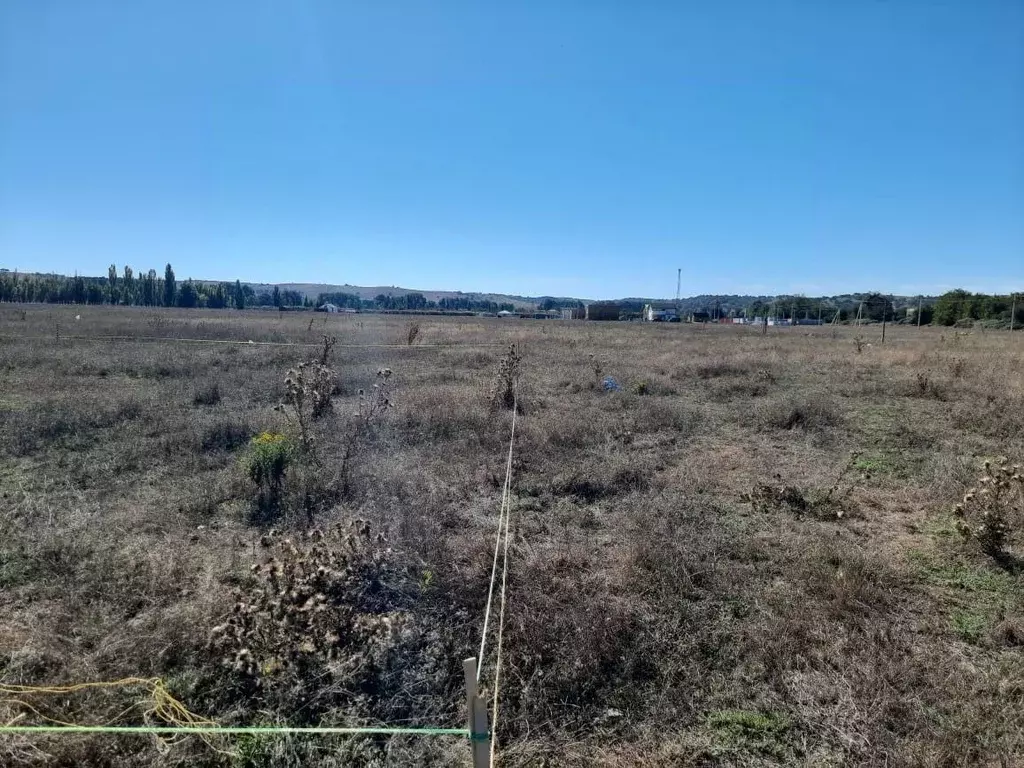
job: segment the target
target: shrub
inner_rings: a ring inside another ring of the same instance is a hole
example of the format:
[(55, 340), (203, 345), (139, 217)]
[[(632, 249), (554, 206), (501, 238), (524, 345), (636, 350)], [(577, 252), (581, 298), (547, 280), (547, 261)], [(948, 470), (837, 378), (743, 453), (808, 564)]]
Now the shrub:
[(406, 333), (406, 342), (408, 346), (413, 346), (420, 332), (420, 323), (416, 322), (412, 322), (407, 326)]
[(301, 363), (295, 368), (289, 370), (285, 379), (285, 392), (284, 403), (277, 406), (277, 410), (294, 416), (300, 433), (301, 446), (306, 450), (312, 450), (313, 437), (311, 429), (312, 421), (320, 418), (333, 408), (332, 398), (337, 392), (337, 374), (326, 364), (331, 349), (336, 342), (336, 338), (324, 336), (320, 359)]
[(218, 382), (215, 381), (196, 390), (193, 396), (193, 405), (211, 406), (220, 403), (222, 398)]
[(284, 434), (264, 432), (252, 439), (248, 452), (243, 461), (246, 472), (257, 488), (254, 511), (260, 521), (274, 519), (280, 510), (281, 493), (286, 473), (294, 457), (294, 445)]
[(749, 375), (752, 371), (754, 363), (750, 361), (743, 361), (739, 362), (720, 358), (708, 361), (697, 365), (693, 370), (693, 374), (700, 379), (712, 379), (722, 377), (736, 377)]
[(248, 441), (252, 435), (252, 431), (249, 426), (230, 420), (223, 420), (213, 423), (204, 429), (201, 439), (202, 449), (207, 452), (224, 451), (233, 451)]
[(932, 397), (939, 400), (946, 399), (943, 390), (939, 384), (927, 374), (923, 372), (917, 372), (915, 375), (915, 383), (912, 392), (913, 396), (924, 397)]
[(369, 429), (386, 411), (392, 407), (392, 402), (390, 398), (390, 387), (392, 372), (391, 368), (382, 368), (377, 371), (377, 383), (372, 386), (369, 392), (360, 389), (358, 393), (359, 397), (359, 403), (356, 415), (360, 429), (364, 431)]
[(1019, 465), (1010, 466), (1007, 458), (1003, 458), (995, 468), (990, 460), (985, 462), (982, 473), (978, 480), (979, 487), (971, 487), (965, 494), (961, 503), (957, 504), (954, 510), (958, 529), (965, 538), (976, 540), (984, 552), (994, 557), (1002, 557), (1005, 553), (1005, 547), (1013, 533), (1013, 529), (1024, 521), (1024, 479)]
[(517, 406), (517, 394), (521, 365), (521, 355), (518, 350), (517, 345), (513, 343), (509, 347), (507, 354), (501, 358), (489, 398), (492, 410), (497, 410), (501, 409), (510, 410)]
[(236, 604), (225, 622), (213, 628), (208, 647), (228, 670), (238, 692), (252, 702), (252, 710), (269, 708), (289, 717), (316, 724), (325, 713), (342, 705), (373, 706), (374, 693), (384, 687), (384, 676), (394, 649), (408, 634), (402, 630), (411, 617), (403, 608), (416, 585), (395, 563), (395, 558), (380, 536), (372, 536), (368, 522), (358, 521), (326, 531), (314, 529), (297, 539), (283, 538), (273, 530), (260, 539), (269, 556), (263, 564), (253, 566), (254, 581), (236, 594)]
[[(831, 486), (826, 489), (814, 488), (805, 490), (794, 486), (779, 484), (757, 484), (745, 498), (750, 502), (754, 511), (763, 514), (786, 511), (799, 518), (808, 515), (822, 520), (841, 519), (850, 512), (849, 500), (859, 481), (871, 479), (868, 471), (859, 472), (859, 452), (852, 452), (849, 458), (839, 471)], [(775, 480), (782, 480), (777, 474)]]
[(823, 396), (815, 396), (799, 400), (792, 398), (779, 402), (768, 404), (763, 412), (763, 423), (766, 427), (785, 430), (804, 429), (810, 431), (824, 431), (839, 424), (841, 419), (832, 402)]

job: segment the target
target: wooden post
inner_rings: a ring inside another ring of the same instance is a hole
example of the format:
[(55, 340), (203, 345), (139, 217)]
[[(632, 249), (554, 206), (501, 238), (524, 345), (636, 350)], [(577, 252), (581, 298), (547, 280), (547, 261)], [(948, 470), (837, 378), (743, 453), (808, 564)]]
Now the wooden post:
[(485, 703), (478, 697), (477, 678), (477, 658), (468, 658), (463, 662), (467, 699), (467, 728), (469, 732), (473, 768), (491, 768), (490, 758), (491, 738), (489, 731), (488, 716)]
[(884, 344), (885, 340), (886, 324), (886, 320), (887, 312), (885, 307), (883, 307), (883, 318), (881, 336), (881, 343)]
[(1012, 302), (1010, 324), (1010, 331), (1012, 332), (1014, 330), (1015, 322), (1014, 324), (1015, 319), (1016, 301), (1017, 295), (1013, 294), (1012, 298)]
[(917, 324), (918, 330), (921, 326), (921, 321), (922, 305), (923, 297), (919, 297), (919, 300), (917, 314)]

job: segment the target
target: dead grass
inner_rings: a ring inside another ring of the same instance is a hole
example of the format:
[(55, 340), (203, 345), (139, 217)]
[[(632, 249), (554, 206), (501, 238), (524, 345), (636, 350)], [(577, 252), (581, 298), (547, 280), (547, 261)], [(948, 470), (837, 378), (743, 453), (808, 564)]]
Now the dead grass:
[[(896, 327), (854, 351), (854, 329), (748, 331), (737, 328), (423, 318), (414, 339), (401, 316), (317, 316), (283, 313), (33, 307), (0, 316), (0, 681), (37, 684), (159, 675), (194, 712), (232, 723), (382, 722), (456, 726), (463, 722), (460, 660), (477, 652), (511, 413), (492, 406), (498, 360), (513, 340), (523, 349), (513, 495), (515, 521), (500, 735), (502, 765), (1013, 765), (1024, 761), (1024, 599), (1022, 571), (965, 546), (952, 525), (952, 510), (986, 458), (1024, 459), (1024, 343), (1004, 333), (958, 335)], [(312, 424), (320, 464), (299, 467), (285, 481), (281, 535), (304, 541), (309, 529), (366, 520), (385, 540), (368, 542), (368, 576), (330, 597), (330, 609), (357, 628), (328, 655), (319, 639), (310, 652), (284, 627), (263, 633), (257, 668), (228, 664), (208, 640), (242, 598), (269, 621), (277, 610), (265, 589), (265, 527), (251, 525), (252, 488), (240, 460), (253, 434), (293, 429), (279, 411), (286, 371), (313, 356), (324, 335), (339, 338), (328, 363), (338, 376), (332, 407)], [(389, 740), (243, 739), (218, 745), (236, 751), (230, 760), (192, 739), (161, 753), (149, 741), (98, 737), (0, 738), (3, 765), (348, 766), (467, 764), (465, 743), (401, 737)], [(51, 715), (92, 723), (115, 717), (136, 701), (132, 691), (33, 701)], [(385, 367), (391, 369), (392, 409), (359, 436), (349, 465), (340, 469), (360, 401)], [(310, 348), (181, 343), (179, 337), (308, 343)], [(73, 334), (159, 337), (168, 341), (72, 341)], [(828, 495), (853, 450), (855, 482)], [(622, 387), (607, 393), (595, 383), (595, 362)], [(0, 702), (0, 721), (24, 712), (17, 704)], [(396, 342), (402, 346), (376, 350), (347, 345)], [(749, 502), (757, 487), (769, 488), (760, 507)], [(1014, 538), (1007, 549), (1020, 557), (1024, 542)]]

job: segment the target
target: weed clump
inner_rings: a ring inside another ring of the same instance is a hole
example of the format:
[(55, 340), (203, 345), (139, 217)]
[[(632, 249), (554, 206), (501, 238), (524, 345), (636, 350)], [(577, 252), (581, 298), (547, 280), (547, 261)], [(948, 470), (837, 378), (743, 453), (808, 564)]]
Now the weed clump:
[(808, 515), (822, 520), (841, 519), (851, 511), (850, 498), (860, 480), (869, 480), (871, 476), (869, 472), (856, 473), (860, 452), (852, 452), (846, 464), (841, 468), (832, 484), (826, 489), (815, 488), (804, 490), (794, 486), (779, 484), (757, 484), (744, 499), (750, 502), (754, 511), (763, 514), (786, 511), (798, 518)]
[(1004, 556), (1015, 526), (1019, 526), (1024, 518), (1024, 479), (1019, 465), (1011, 465), (1004, 456), (996, 467), (989, 461), (985, 461), (977, 486), (969, 488), (962, 500), (954, 509), (958, 529), (965, 538), (977, 541), (985, 553), (996, 558)]
[(301, 363), (295, 368), (289, 370), (285, 379), (285, 400), (276, 409), (294, 417), (300, 433), (300, 440), (304, 449), (311, 450), (313, 441), (312, 422), (322, 417), (333, 408), (332, 398), (337, 392), (337, 374), (327, 363), (330, 352), (336, 341), (335, 337), (323, 336), (320, 359)]
[(295, 456), (294, 444), (285, 435), (278, 433), (264, 432), (252, 439), (248, 452), (242, 460), (247, 474), (256, 487), (254, 515), (258, 520), (271, 520), (280, 512), (282, 489), (287, 471)]
[(355, 414), (358, 426), (357, 432), (364, 432), (370, 429), (381, 416), (393, 406), (390, 396), (390, 389), (392, 372), (391, 368), (381, 368), (376, 372), (377, 382), (368, 390), (359, 390), (358, 409)]
[(259, 541), (269, 554), (264, 563), (252, 566), (252, 582), (237, 592), (231, 615), (211, 632), (208, 648), (228, 672), (239, 694), (253, 701), (253, 710), (268, 708), (308, 722), (317, 722), (325, 712), (348, 705), (370, 705), (383, 683), (383, 674), (410, 618), (404, 597), (407, 578), (382, 536), (373, 536), (368, 522), (359, 520), (327, 530), (314, 529), (293, 540), (270, 530)]
[(515, 343), (509, 345), (508, 353), (501, 358), (491, 390), (489, 398), (492, 410), (511, 410), (517, 407), (517, 393), (521, 367), (521, 355)]
[(203, 431), (200, 442), (203, 451), (209, 453), (221, 451), (231, 452), (242, 446), (252, 437), (253, 433), (249, 426), (229, 419), (222, 419), (206, 427)]
[(412, 322), (407, 326), (406, 333), (406, 340), (407, 346), (414, 346), (421, 329), (420, 322)]
[(842, 419), (833, 402), (823, 396), (813, 396), (802, 399), (790, 398), (783, 401), (767, 404), (762, 411), (762, 422), (765, 427), (786, 431), (801, 430), (822, 433), (841, 424)]
[(915, 381), (912, 394), (918, 397), (931, 397), (938, 400), (945, 400), (945, 394), (940, 384), (924, 372), (917, 372), (915, 375)]
[(211, 406), (220, 404), (222, 397), (218, 382), (215, 381), (210, 384), (203, 386), (196, 390), (193, 396), (193, 405), (202, 406)]

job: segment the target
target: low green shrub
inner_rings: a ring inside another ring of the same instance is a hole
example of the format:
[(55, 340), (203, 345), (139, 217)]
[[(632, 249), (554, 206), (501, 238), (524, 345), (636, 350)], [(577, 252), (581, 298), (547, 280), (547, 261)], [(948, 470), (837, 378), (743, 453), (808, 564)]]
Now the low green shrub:
[(249, 449), (243, 459), (243, 464), (247, 474), (256, 487), (256, 497), (254, 501), (253, 517), (255, 522), (266, 522), (276, 518), (280, 511), (282, 490), (286, 474), (294, 459), (295, 447), (292, 441), (282, 433), (264, 432), (251, 440)]

